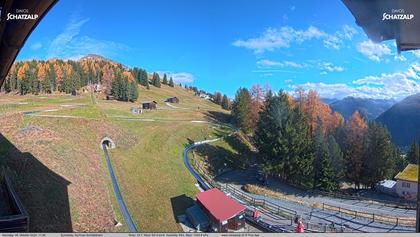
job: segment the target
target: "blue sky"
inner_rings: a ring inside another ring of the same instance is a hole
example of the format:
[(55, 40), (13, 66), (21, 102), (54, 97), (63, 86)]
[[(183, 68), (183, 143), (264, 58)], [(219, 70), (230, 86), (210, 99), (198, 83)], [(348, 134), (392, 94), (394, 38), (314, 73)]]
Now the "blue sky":
[(139, 66), (150, 72), (156, 71), (169, 73), (178, 82), (191, 84), (210, 92), (219, 91), (233, 97), (238, 87), (250, 87), (254, 84), (269, 85), (275, 90), (283, 89), (292, 92), (297, 88), (316, 89), (322, 97), (341, 98), (348, 96), (401, 99), (411, 94), (420, 92), (420, 52), (404, 52), (398, 56), (394, 40), (377, 44), (370, 41), (341, 1), (337, 0), (292, 1), (282, 0), (247, 1), (235, 0), (136, 0), (104, 1), (60, 0), (38, 26), (28, 40), (18, 56), (18, 60), (51, 58), (76, 59), (90, 53), (99, 54), (129, 66)]

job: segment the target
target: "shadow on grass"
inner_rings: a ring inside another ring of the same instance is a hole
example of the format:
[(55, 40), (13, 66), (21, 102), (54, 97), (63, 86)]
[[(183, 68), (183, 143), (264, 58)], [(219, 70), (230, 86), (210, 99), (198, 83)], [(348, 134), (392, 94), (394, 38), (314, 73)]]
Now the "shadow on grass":
[(185, 214), (187, 208), (188, 208), (194, 205), (194, 200), (184, 194), (178, 196), (170, 198), (174, 217), (174, 218), (178, 224), (179, 223), (178, 216), (181, 215)]
[(245, 169), (249, 167), (252, 158), (254, 154), (250, 150), (248, 146), (244, 144), (237, 136), (229, 136), (224, 138), (224, 141), (229, 145), (231, 149), (218, 145), (214, 143), (210, 144), (205, 144), (198, 146), (195, 150), (196, 155), (204, 159), (208, 162), (210, 171), (216, 175), (220, 174), (223, 170), (230, 169)]
[(31, 154), (26, 152), (22, 152), (10, 142), (7, 138), (0, 134), (0, 166), (7, 171), (12, 182), (14, 188), (24, 207), (27, 211), (29, 215), (30, 221), (29, 232), (72, 232), (72, 225), (67, 185), (71, 183), (44, 165), (35, 157)]
[(232, 118), (230, 114), (225, 113), (216, 111), (207, 111), (206, 115), (205, 113), (205, 118), (209, 121), (217, 123), (230, 123), (232, 122)]

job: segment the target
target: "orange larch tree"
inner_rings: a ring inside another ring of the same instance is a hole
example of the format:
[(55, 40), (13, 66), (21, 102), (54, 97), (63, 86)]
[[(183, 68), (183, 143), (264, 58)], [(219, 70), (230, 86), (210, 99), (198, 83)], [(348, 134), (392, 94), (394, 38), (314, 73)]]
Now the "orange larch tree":
[(346, 161), (347, 172), (347, 176), (359, 189), (362, 176), (362, 171), (364, 146), (363, 142), (365, 133), (366, 133), (368, 127), (366, 123), (360, 113), (357, 110), (351, 117), (349, 121), (345, 125), (345, 137), (344, 146), (345, 144), (344, 154)]

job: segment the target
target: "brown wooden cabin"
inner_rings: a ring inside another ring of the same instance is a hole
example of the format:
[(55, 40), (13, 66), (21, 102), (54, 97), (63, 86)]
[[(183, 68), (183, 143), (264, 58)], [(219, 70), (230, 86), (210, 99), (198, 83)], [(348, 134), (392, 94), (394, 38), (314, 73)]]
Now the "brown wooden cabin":
[(171, 98), (167, 98), (165, 101), (165, 102), (172, 103), (179, 103), (179, 98), (175, 97), (169, 97)]
[(153, 109), (157, 109), (157, 102), (155, 101), (146, 101), (142, 103), (142, 107), (143, 109), (147, 109), (151, 110)]

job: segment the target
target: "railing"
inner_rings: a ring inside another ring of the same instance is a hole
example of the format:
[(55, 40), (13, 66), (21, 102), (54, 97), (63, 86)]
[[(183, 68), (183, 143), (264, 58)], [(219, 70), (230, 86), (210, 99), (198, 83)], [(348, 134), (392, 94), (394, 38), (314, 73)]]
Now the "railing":
[(337, 212), (341, 214), (341, 213), (349, 216), (353, 216), (356, 218), (363, 218), (371, 220), (377, 222), (388, 224), (393, 224), (397, 226), (399, 225), (402, 226), (408, 226), (410, 227), (415, 226), (416, 219), (405, 217), (393, 217), (381, 215), (373, 213), (364, 212), (352, 210), (340, 207), (334, 206), (328, 204), (322, 203), (322, 210), (336, 211)]
[(381, 205), (386, 207), (401, 208), (415, 210), (416, 208), (416, 202), (404, 201), (399, 202), (383, 200), (369, 198), (358, 196), (341, 194), (337, 193), (325, 192), (316, 190), (312, 190), (314, 191), (310, 191), (314, 194), (317, 194), (342, 199), (354, 200), (366, 202), (372, 204), (376, 204)]
[[(212, 186), (209, 188), (217, 188), (221, 190), (226, 193), (227, 192), (233, 196), (237, 199), (247, 203), (252, 206), (257, 207), (270, 213), (284, 218), (286, 218), (282, 220), (290, 220), (290, 224), (289, 227), (293, 226), (293, 222), (295, 217), (297, 216), (297, 212), (291, 209), (284, 207), (263, 199), (256, 198), (240, 190), (239, 190), (228, 184), (222, 186), (213, 180), (213, 177), (209, 176), (207, 172), (198, 164), (194, 158), (190, 160), (188, 156), (187, 158), (191, 161), (192, 167), (202, 178), (204, 180), (197, 180), (200, 184), (200, 185), (206, 189), (208, 189), (204, 187)], [(311, 232), (350, 232), (355, 231), (344, 226), (335, 227), (334, 224), (312, 223), (308, 221), (305, 225), (306, 231)], [(260, 219), (256, 219), (249, 216), (246, 216), (247, 221), (259, 226), (259, 227), (268, 232), (294, 232), (289, 229), (284, 228), (284, 226), (278, 225), (272, 225), (263, 221)]]
[(285, 218), (293, 220), (297, 215), (297, 212), (291, 209), (284, 207), (263, 199), (256, 198), (244, 192), (234, 188), (233, 186), (227, 184), (221, 187), (222, 191), (228, 192), (232, 195), (248, 203), (253, 206), (261, 208), (270, 212), (271, 213), (281, 216)]

